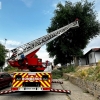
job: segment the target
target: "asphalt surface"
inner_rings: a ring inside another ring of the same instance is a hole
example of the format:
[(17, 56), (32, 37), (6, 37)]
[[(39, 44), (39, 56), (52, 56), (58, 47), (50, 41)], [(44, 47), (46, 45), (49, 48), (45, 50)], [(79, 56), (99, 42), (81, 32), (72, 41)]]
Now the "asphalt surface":
[[(21, 92), (6, 94), (0, 95), (0, 100), (70, 100), (66, 93), (62, 93), (50, 92), (44, 92), (40, 91), (42, 92)], [(62, 85), (58, 83), (52, 83), (52, 88), (57, 89), (63, 89)], [(10, 90), (10, 87), (5, 87), (7, 88), (4, 88), (1, 90), (0, 91)]]

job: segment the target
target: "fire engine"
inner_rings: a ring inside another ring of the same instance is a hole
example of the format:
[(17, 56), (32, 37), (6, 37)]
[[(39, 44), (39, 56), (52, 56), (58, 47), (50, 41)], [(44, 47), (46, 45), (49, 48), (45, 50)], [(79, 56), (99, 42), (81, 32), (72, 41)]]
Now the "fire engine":
[[(75, 21), (67, 25), (52, 32), (44, 36), (30, 42), (22, 45), (18, 47), (11, 50), (12, 54), (12, 55), (8, 60), (9, 64), (13, 67), (18, 67), (16, 68), (23, 70), (20, 72), (14, 72), (13, 76), (13, 80), (11, 90), (8, 92), (23, 91), (45, 91), (60, 92), (64, 92), (69, 94), (72, 93), (68, 90), (54, 89), (52, 89), (52, 83), (61, 83), (63, 82), (52, 81), (52, 73), (51, 75), (52, 70), (45, 70), (49, 67), (51, 67), (52, 63), (48, 61), (44, 62), (42, 62), (42, 59), (38, 58), (35, 57), (37, 51), (44, 45), (50, 42), (63, 34), (68, 30), (71, 28), (74, 28), (79, 27), (78, 19), (75, 20)], [(8, 91), (4, 92), (7, 93), (7, 92)], [(2, 91), (1, 95), (3, 93)]]

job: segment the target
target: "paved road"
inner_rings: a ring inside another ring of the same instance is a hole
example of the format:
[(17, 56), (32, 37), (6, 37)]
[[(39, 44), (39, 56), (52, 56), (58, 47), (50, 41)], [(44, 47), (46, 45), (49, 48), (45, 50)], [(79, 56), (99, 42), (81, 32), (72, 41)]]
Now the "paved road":
[[(8, 94), (0, 95), (0, 100), (69, 100), (68, 96), (64, 93), (60, 93), (48, 92), (20, 92), (16, 93)], [(58, 89), (63, 89), (62, 85), (61, 85), (58, 83), (53, 83), (52, 86), (53, 88)], [(7, 89), (2, 89), (4, 90), (8, 90), (11, 88), (5, 88)]]

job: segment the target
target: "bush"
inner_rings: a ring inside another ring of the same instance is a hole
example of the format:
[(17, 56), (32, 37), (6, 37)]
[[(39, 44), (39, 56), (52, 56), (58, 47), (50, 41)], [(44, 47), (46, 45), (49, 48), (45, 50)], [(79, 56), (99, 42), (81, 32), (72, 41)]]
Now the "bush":
[(75, 67), (73, 66), (70, 66), (62, 68), (62, 71), (65, 73), (75, 72)]
[(53, 70), (52, 73), (52, 78), (55, 79), (61, 78), (63, 76), (63, 72), (60, 70)]
[(75, 67), (71, 66), (67, 66), (69, 67), (61, 67), (57, 69), (59, 70), (54, 70), (52, 71), (52, 75), (53, 79), (55, 79), (62, 78), (63, 74), (64, 73), (75, 72)]
[(20, 71), (18, 68), (10, 66), (9, 64), (8, 66), (4, 68), (4, 71), (9, 72), (13, 72)]
[(4, 71), (8, 71), (9, 69), (10, 68), (6, 67), (5, 66)]

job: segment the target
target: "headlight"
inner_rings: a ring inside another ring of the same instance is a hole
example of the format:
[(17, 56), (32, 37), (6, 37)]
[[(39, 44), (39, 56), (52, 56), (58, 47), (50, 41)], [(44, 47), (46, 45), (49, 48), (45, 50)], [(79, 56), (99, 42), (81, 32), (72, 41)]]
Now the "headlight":
[(15, 80), (17, 81), (21, 81), (22, 80), (22, 76), (20, 75), (16, 75)]
[(48, 76), (48, 75), (43, 75), (42, 78), (42, 80), (46, 81), (46, 79), (47, 81), (49, 77)]

